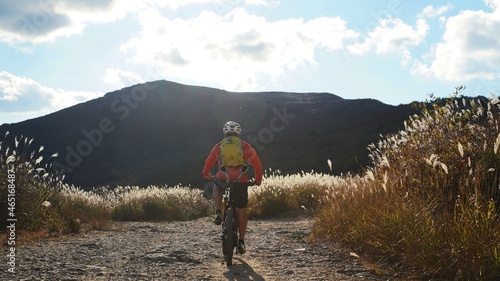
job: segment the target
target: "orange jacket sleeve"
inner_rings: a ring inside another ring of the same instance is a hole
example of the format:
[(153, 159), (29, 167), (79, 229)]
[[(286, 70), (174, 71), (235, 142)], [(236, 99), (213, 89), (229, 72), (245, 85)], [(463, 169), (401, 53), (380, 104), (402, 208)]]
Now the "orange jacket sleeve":
[(255, 174), (255, 179), (257, 183), (261, 183), (263, 174), (262, 171), (262, 164), (255, 150), (251, 145), (244, 141), (242, 141), (242, 148), (244, 156), (244, 159), (249, 162), (252, 166), (254, 170)]
[(202, 176), (207, 179), (211, 179), (210, 172), (212, 168), (215, 164), (217, 162), (218, 158), (220, 143), (217, 143), (212, 149), (205, 162), (205, 164), (202, 172)]

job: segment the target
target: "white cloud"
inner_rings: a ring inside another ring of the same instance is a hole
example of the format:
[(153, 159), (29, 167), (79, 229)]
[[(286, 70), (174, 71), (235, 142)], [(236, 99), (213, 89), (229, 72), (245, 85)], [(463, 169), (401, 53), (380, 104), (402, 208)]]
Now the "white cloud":
[(379, 25), (367, 34), (363, 42), (354, 44), (347, 46), (347, 50), (351, 53), (356, 55), (365, 54), (374, 50), (377, 53), (385, 53), (394, 52), (403, 55), (407, 54), (410, 47), (418, 45), (424, 41), (429, 30), (429, 26), (424, 19), (417, 20), (416, 28), (405, 23), (400, 19), (394, 18), (396, 19), (382, 19), (379, 21)]
[(191, 19), (169, 19), (162, 16), (155, 10), (151, 9), (140, 13), (139, 18), (142, 28), (140, 34), (122, 46), (122, 50), (133, 52), (133, 63), (149, 65), (164, 71), (164, 75), (173, 78), (189, 79), (191, 76), (208, 83), (219, 82), (226, 90), (249, 90), (256, 86), (258, 75), (274, 76), (282, 74), (285, 69), (293, 69), (299, 65), (307, 63), (315, 63), (314, 53), (316, 48), (324, 48), (332, 50), (341, 49), (345, 42), (359, 35), (346, 27), (346, 22), (339, 18), (320, 18), (308, 21), (294, 18), (271, 22), (262, 17), (249, 14), (242, 8), (236, 8), (222, 15), (206, 11)]
[(436, 7), (433, 5), (426, 6), (418, 15), (419, 18), (431, 18), (438, 17), (442, 15), (455, 7), (451, 4), (447, 4), (442, 6)]
[(0, 13), (0, 40), (11, 44), (24, 43), (28, 42), (33, 43), (39, 43), (49, 41), (61, 36), (64, 36), (81, 32), (85, 25), (89, 22), (114, 21), (118, 15), (112, 12), (115, 6), (113, 1), (88, 1), (52, 0), (35, 2), (28, 0), (8, 1), (10, 0), (0, 0), (0, 5), (3, 9)]
[(76, 0), (50, 0), (42, 1), (22, 0), (10, 1), (12, 0), (0, 0), (0, 40), (11, 45), (19, 47), (22, 50), (30, 51), (31, 47), (22, 44), (37, 44), (47, 42), (57, 38), (71, 35), (81, 33), (88, 24), (97, 23), (113, 22), (124, 17), (128, 14), (145, 9), (149, 7), (155, 7), (175, 9), (191, 4), (198, 3), (210, 3), (219, 2), (216, 0), (171, 0), (167, 1), (159, 0), (126, 1), (122, 0), (106, 0), (98, 1)]
[(120, 70), (120, 69), (111, 68), (107, 68), (104, 73), (102, 77), (102, 79), (104, 82), (109, 84), (117, 88), (121, 88), (125, 86), (130, 86), (128, 85), (135, 84), (145, 82), (140, 76), (132, 72)]
[(484, 0), (485, 4), (490, 7), (492, 8), (492, 10), (496, 11), (498, 14), (498, 9), (500, 6), (500, 1), (498, 0)]
[(426, 56), (420, 61), (415, 61), (412, 71), (416, 74), (422, 74), (444, 80), (458, 82), (477, 78), (490, 80), (500, 78), (500, 32), (500, 9), (499, 0), (487, 0), (486, 3), (495, 10), (488, 12), (479, 9), (478, 11), (467, 10), (461, 11), (458, 15), (448, 18), (446, 22), (445, 31), (442, 41), (436, 44)]
[(258, 6), (259, 6), (275, 7), (279, 5), (279, 1), (277, 0), (245, 0), (245, 3), (249, 5)]
[(16, 76), (3, 70), (0, 74), (0, 114), (5, 113), (29, 114), (34, 117), (49, 113), (95, 98), (102, 96), (102, 93), (78, 91), (68, 91), (61, 89), (55, 89), (44, 86), (28, 78)]

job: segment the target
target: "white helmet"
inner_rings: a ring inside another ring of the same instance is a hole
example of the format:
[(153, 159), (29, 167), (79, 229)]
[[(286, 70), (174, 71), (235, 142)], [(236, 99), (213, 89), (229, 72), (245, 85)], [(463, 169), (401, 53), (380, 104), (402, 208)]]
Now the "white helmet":
[(233, 121), (229, 121), (224, 125), (223, 129), (223, 133), (226, 135), (229, 133), (233, 133), (237, 135), (240, 135), (241, 133), (241, 126), (237, 123)]

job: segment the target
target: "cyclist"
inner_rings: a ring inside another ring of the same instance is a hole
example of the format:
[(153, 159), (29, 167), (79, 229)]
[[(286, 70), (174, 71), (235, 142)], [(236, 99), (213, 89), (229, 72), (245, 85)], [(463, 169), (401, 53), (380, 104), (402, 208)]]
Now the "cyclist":
[[(248, 202), (248, 179), (247, 174), (243, 171), (244, 165), (233, 167), (223, 167), (220, 147), (222, 142), (218, 142), (212, 149), (206, 160), (202, 173), (203, 177), (210, 180), (214, 180), (214, 178), (210, 173), (210, 171), (217, 161), (219, 169), (215, 176), (215, 180), (218, 184), (214, 184), (213, 197), (216, 211), (214, 221), (216, 225), (220, 225), (222, 221), (221, 209), (223, 193), (220, 186), (225, 186), (225, 182), (230, 181), (238, 181), (234, 183), (233, 194), (233, 201), (238, 218), (238, 228), (240, 236), (238, 243), (238, 252), (242, 254), (246, 251), (244, 241), (248, 219), (246, 209)], [(241, 139), (241, 148), (244, 161), (253, 167), (255, 176), (255, 185), (260, 185), (262, 180), (262, 164), (256, 152), (252, 146)], [(223, 132), (226, 137), (231, 136), (235, 136), (239, 137), (241, 133), (241, 126), (237, 123), (233, 121), (229, 121), (223, 127)]]

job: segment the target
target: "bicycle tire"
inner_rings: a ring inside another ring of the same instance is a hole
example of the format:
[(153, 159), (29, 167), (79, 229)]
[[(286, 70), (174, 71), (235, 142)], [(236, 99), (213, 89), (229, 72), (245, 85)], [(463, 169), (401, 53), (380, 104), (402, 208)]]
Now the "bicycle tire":
[(225, 257), (227, 267), (232, 265), (232, 261), (234, 250), (235, 241), (234, 232), (235, 225), (234, 222), (234, 212), (233, 208), (228, 208), (226, 212), (225, 219), (226, 234), (226, 238), (223, 245), (223, 250), (225, 253)]

